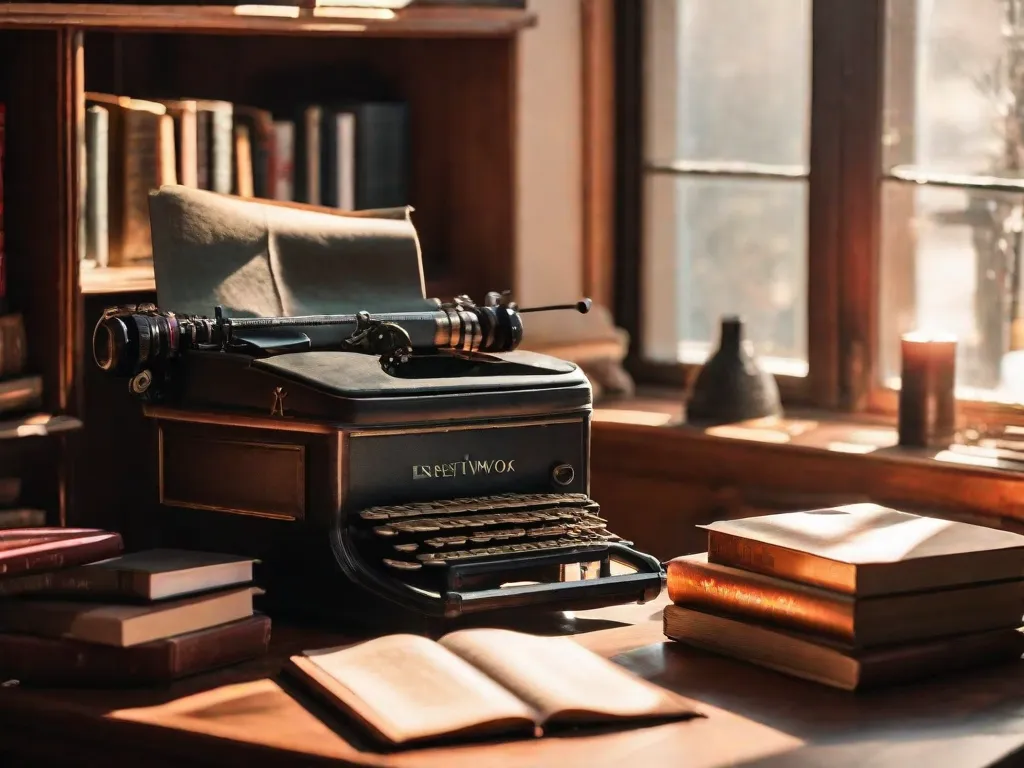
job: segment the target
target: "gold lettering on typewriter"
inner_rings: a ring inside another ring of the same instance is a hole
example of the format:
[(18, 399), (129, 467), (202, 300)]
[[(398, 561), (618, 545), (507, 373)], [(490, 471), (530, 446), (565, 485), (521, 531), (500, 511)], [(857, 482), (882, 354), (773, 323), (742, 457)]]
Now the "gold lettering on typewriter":
[(515, 459), (473, 460), (467, 456), (464, 460), (454, 462), (435, 464), (412, 465), (412, 476), (414, 480), (451, 478), (466, 476), (501, 474), (508, 474), (516, 472)]

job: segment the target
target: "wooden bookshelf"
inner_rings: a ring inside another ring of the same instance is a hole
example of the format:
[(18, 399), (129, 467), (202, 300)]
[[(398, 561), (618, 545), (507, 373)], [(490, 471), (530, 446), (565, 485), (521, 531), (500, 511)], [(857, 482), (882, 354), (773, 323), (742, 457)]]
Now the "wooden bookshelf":
[(531, 12), (504, 9), (414, 8), (396, 12), (306, 11), (272, 6), (216, 7), (0, 3), (0, 102), (7, 104), (6, 229), (9, 290), (14, 306), (27, 317), (30, 368), (45, 378), (45, 412), (83, 424), (82, 429), (50, 437), (51, 472), (34, 485), (56, 489), (46, 500), (55, 520), (119, 528), (129, 537), (145, 527), (145, 510), (155, 503), (155, 439), (138, 403), (128, 398), (125, 382), (104, 378), (91, 361), (91, 329), (105, 306), (155, 300), (152, 270), (146, 266), (99, 269), (81, 265), (79, 176), (84, 154), (85, 92), (98, 91), (141, 98), (178, 97), (217, 99), (270, 108), (289, 100), (299, 105), (341, 98), (398, 98), (408, 103), (410, 119), (410, 202), (421, 241), (429, 294), (443, 298), (459, 293), (478, 295), (515, 286), (515, 206), (516, 84), (519, 33), (536, 23)]
[(396, 11), (381, 9), (338, 8), (304, 9), (288, 6), (249, 4), (234, 6), (143, 5), (56, 3), (7, 3), (0, 6), (0, 26), (15, 28), (62, 27), (80, 30), (119, 29), (136, 32), (153, 31), (260, 34), (265, 33), (311, 36), (408, 37), (419, 38), (505, 37), (536, 23), (535, 15), (524, 10), (493, 8), (412, 8)]

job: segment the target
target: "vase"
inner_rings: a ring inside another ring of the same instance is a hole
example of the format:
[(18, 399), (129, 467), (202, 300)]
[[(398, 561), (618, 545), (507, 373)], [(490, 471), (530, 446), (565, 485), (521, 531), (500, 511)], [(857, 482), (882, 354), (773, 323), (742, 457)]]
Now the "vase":
[(728, 316), (721, 319), (720, 341), (718, 348), (703, 366), (694, 381), (687, 400), (686, 423), (709, 426), (782, 415), (782, 407), (777, 382), (771, 374), (761, 368), (753, 353), (751, 343), (745, 338), (743, 321), (737, 316)]

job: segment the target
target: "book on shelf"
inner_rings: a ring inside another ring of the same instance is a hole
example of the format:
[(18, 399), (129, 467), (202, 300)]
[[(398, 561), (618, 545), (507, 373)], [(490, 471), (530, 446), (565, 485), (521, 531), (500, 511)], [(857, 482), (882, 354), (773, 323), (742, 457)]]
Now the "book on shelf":
[(34, 375), (0, 379), (0, 414), (5, 414), (23, 412), (39, 408), (42, 402), (43, 388), (42, 376)]
[(702, 717), (693, 701), (642, 679), (566, 638), (540, 637), (499, 629), (467, 629), (450, 633), (437, 641), (414, 635), (390, 635), (343, 648), (307, 651), (290, 659), (287, 670), (305, 687), (377, 742), (392, 747), (439, 740), (501, 735), (531, 736), (568, 726), (644, 724), (664, 720)]
[(153, 252), (148, 220), (148, 192), (169, 183), (239, 196), (308, 204), (344, 210), (385, 209), (409, 205), (408, 107), (401, 101), (345, 102), (338, 106), (314, 105), (279, 112), (222, 100), (186, 99), (143, 99), (90, 92), (86, 118), (85, 144), (83, 260), (95, 267), (149, 265)]
[(38, 528), (45, 527), (47, 522), (47, 516), (44, 510), (29, 508), (2, 508), (0, 512), (0, 530), (8, 530), (24, 528)]
[(6, 120), (6, 105), (0, 101), (0, 317), (8, 312), (6, 271), (4, 213), (4, 187)]

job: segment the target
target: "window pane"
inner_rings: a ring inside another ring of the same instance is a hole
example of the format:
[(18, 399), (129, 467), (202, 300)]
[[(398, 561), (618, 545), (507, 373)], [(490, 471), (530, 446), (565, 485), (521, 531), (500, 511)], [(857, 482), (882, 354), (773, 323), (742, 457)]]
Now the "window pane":
[(718, 343), (720, 317), (729, 314), (741, 314), (757, 354), (774, 373), (803, 376), (807, 373), (806, 183), (799, 180), (735, 180), (724, 178), (673, 176), (656, 174), (647, 177), (643, 301), (643, 347), (647, 357), (661, 361), (702, 363)]
[(889, 0), (888, 53), (886, 84), (885, 166), (915, 165), (926, 171), (967, 174), (993, 174), (1017, 177), (1024, 162), (1020, 141), (1024, 117), (1012, 103), (1024, 99), (1024, 70), (1016, 60), (1024, 60), (1024, 19), (1014, 23), (1016, 0)]
[(1024, 401), (1024, 332), (1020, 274), (1022, 245), (1021, 223), (1024, 218), (1024, 196), (979, 191), (906, 185), (892, 182), (883, 191), (882, 271), (881, 372), (887, 386), (899, 386), (899, 335), (912, 330), (954, 333), (958, 338), (958, 385), (964, 398)]
[(811, 0), (648, 0), (646, 7), (647, 101), (647, 159), (658, 163), (671, 160), (711, 160), (804, 166), (808, 159)]

